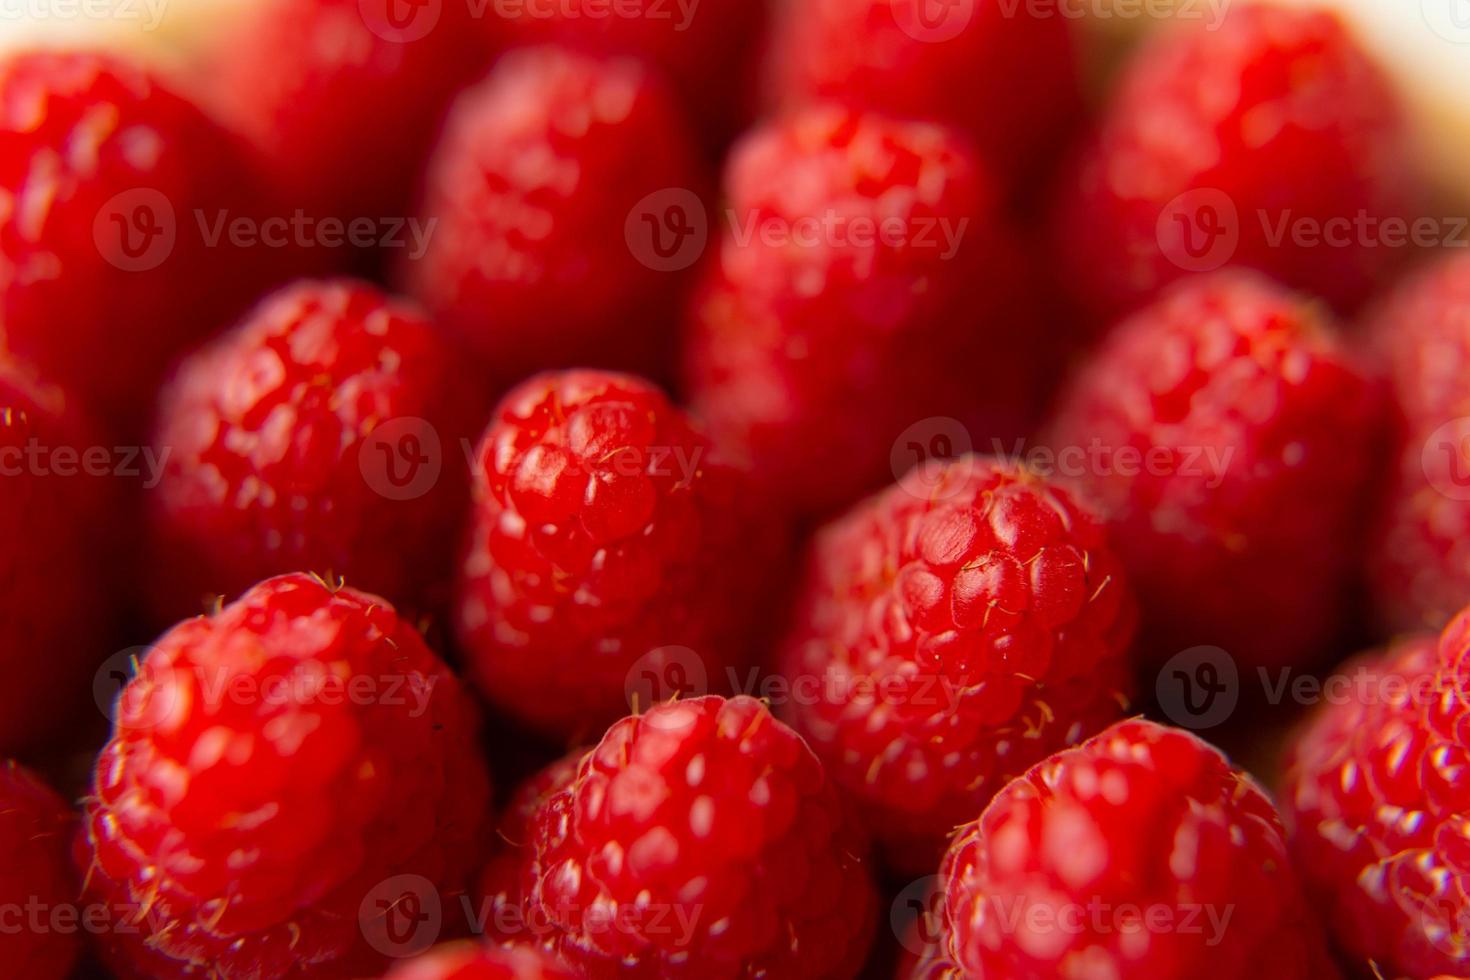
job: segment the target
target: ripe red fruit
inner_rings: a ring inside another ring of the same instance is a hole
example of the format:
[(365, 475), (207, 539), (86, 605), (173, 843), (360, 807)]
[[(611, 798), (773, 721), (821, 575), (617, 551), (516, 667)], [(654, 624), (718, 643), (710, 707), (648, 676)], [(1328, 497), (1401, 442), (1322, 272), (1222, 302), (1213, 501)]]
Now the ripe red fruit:
[(1131, 666), (1126, 655), (1136, 619), (1131, 592), (1101, 525), (1063, 489), (1026, 471), (973, 455), (937, 471), (920, 469), (822, 530), (816, 540), (781, 667), (792, 693), (786, 713), (823, 760), (832, 778), (854, 798), (893, 863), (913, 872), (932, 869), (952, 828), (972, 817), (1004, 783), (1049, 754), (1105, 727), (1126, 710)]
[(60, 389), (38, 383), (15, 361), (0, 355), (0, 539), (6, 543), (0, 550), (0, 665), (8, 679), (0, 688), (0, 754), (30, 749), (75, 723), (72, 707), (82, 708), (92, 673), (108, 652), (107, 630), (114, 611), (115, 588), (110, 579), (112, 519), (105, 481), (121, 484), (121, 477), (81, 468), (101, 446)]
[(1383, 619), (1393, 629), (1439, 629), (1461, 608), (1470, 592), (1470, 555), (1465, 551), (1470, 534), (1470, 462), (1465, 441), (1470, 432), (1470, 302), (1470, 260), (1460, 255), (1440, 261), (1404, 283), (1376, 314), (1368, 331), (1385, 365), (1398, 408), (1395, 456), (1396, 460), (1370, 567), (1376, 597)]
[(429, 170), (424, 211), (435, 225), (425, 253), (404, 270), (408, 287), (442, 323), (462, 335), (497, 376), (514, 382), (533, 370), (589, 364), (662, 374), (682, 289), (680, 271), (663, 268), (656, 253), (638, 248), (641, 217), (663, 220), (669, 206), (683, 202), (683, 216), (693, 222), (706, 180), (672, 97), (654, 72), (632, 58), (592, 57), (548, 46), (506, 54), (485, 82), (464, 94), (456, 105)]
[(1286, 284), (1322, 296), (1344, 312), (1362, 303), (1406, 250), (1388, 246), (1387, 223), (1412, 214), (1418, 193), (1399, 107), (1388, 82), (1333, 13), (1271, 4), (1233, 6), (1218, 24), (1184, 21), (1160, 33), (1129, 62), (1096, 136), (1061, 189), (1052, 227), (1064, 281), (1099, 318), (1111, 318), (1149, 301), (1167, 284), (1192, 272), (1217, 270), (1228, 261), (1263, 271)]
[(949, 421), (977, 448), (1023, 435), (1043, 405), (1060, 341), (1040, 328), (1026, 283), (1029, 271), (998, 214), (992, 184), (963, 139), (945, 128), (819, 105), (761, 127), (739, 144), (725, 178), (732, 223), (692, 312), (686, 358), (686, 384), (715, 441), (754, 460), (762, 483), (800, 510), (826, 514), (891, 481), (894, 442), (914, 423)]
[(1119, 326), (1064, 392), (1049, 445), (1114, 526), (1113, 539), (1140, 595), (1147, 653), (1161, 658), (1198, 645), (1219, 646), (1247, 665), (1282, 665), (1307, 660), (1334, 637), (1356, 559), (1380, 444), (1382, 399), (1317, 306), (1249, 273), (1225, 272), (1184, 282)]
[(1077, 59), (1069, 18), (1037, 15), (1025, 4), (1009, 8), (1002, 2), (956, 2), (927, 5), (928, 0), (797, 0), (788, 4), (776, 30), (769, 74), (771, 92), (785, 104), (796, 105), (814, 98), (832, 99), (901, 116), (947, 122), (963, 130), (976, 142), (987, 163), (1010, 183), (1035, 175), (1046, 154), (1055, 149), (1082, 108)]
[(479, 863), (486, 820), (488, 781), (476, 742), (475, 709), (452, 673), (384, 600), (298, 574), (265, 581), (212, 616), (186, 620), (159, 639), (121, 695), (115, 729), (98, 762), (85, 815), (87, 876), (91, 900), (133, 908), (136, 934), (115, 933), (108, 957), (143, 975), (179, 976), (206, 969), (231, 977), (375, 976), (396, 948), (385, 943), (373, 896), (398, 876), (415, 876), (447, 906), (457, 905)]
[(952, 958), (971, 976), (1068, 976), (1312, 980), (1337, 976), (1288, 858), (1278, 814), (1266, 794), (1211, 747), (1190, 734), (1141, 720), (1119, 723), (1080, 746), (1058, 753), (1006, 787), (974, 822), (961, 829), (944, 860), (941, 876)]
[[(471, 667), (487, 696), (508, 713), (538, 728), (561, 734), (587, 734), (627, 712), (629, 672), (645, 666), (678, 688), (699, 692), (751, 658), (778, 553), (770, 518), (750, 499), (744, 475), (713, 454), (708, 441), (657, 387), (629, 376), (587, 370), (539, 375), (513, 390), (500, 405), (475, 454), (473, 526), (461, 573), (458, 626)], [(686, 676), (665, 669), (672, 660)]]
[(753, 698), (703, 697), (663, 704), (614, 724), (597, 747), (583, 757), (571, 782), (542, 800), (524, 856), (522, 903), (526, 920), (548, 924), (542, 942), (591, 976), (829, 978), (853, 976), (862, 962), (871, 936), (875, 896), (864, 861), (865, 845), (818, 761), (800, 738)]
[(1464, 976), (1470, 969), (1470, 863), (1464, 854), (1464, 814), (1470, 805), (1461, 775), (1468, 759), (1462, 720), (1470, 703), (1470, 617), (1462, 613), (1437, 640), (1431, 635), (1414, 636), (1344, 667), (1350, 697), (1326, 702), (1292, 745), (1282, 790), (1283, 808), (1299, 864), (1338, 943), (1358, 961), (1375, 961), (1382, 976)]
[(708, 149), (719, 150), (754, 113), (755, 65), (766, 21), (766, 4), (747, 0), (623, 0), (611, 5), (595, 0), (502, 0), (493, 7), (501, 18), (490, 26), (496, 41), (513, 44), (555, 43), (588, 52), (636, 56), (658, 67), (669, 80), (673, 91), (683, 100), (688, 118), (696, 124)]
[(550, 955), (534, 948), (522, 947), (499, 948), (470, 942), (460, 942), (442, 946), (398, 966), (385, 975), (385, 980), (577, 980), (579, 975)]
[(77, 888), (68, 854), (75, 823), (75, 815), (61, 798), (15, 762), (0, 762), (0, 858), (0, 907), (6, 911), (6, 927), (0, 930), (0, 955), (10, 975), (35, 980), (63, 980), (70, 975), (81, 948), (75, 905)]
[(489, 48), (474, 35), (466, 0), (398, 5), (396, 0), (272, 0), (243, 6), (236, 19), (201, 56), (194, 75), (223, 119), (246, 135), (267, 161), (287, 200), (313, 218), (403, 219), (412, 213), (412, 193), (453, 96), (491, 63)]
[(166, 459), (160, 484), (150, 495), (156, 613), (168, 621), (198, 611), (209, 594), (234, 595), (260, 579), (301, 568), (345, 576), (348, 582), (422, 611), (448, 602), (458, 533), (469, 496), (465, 450), (482, 422), (481, 397), (463, 382), (462, 364), (435, 328), (414, 308), (391, 300), (372, 286), (345, 281), (299, 282), (267, 298), (243, 322), (186, 360), (162, 396), (153, 444)]
[(237, 145), (195, 107), (164, 88), (149, 74), (111, 57), (80, 53), (29, 53), (0, 60), (0, 333), (6, 347), (94, 406), (100, 416), (133, 440), (169, 362), (184, 348), (224, 325), (267, 284), (276, 257), (261, 249), (231, 248), (228, 239), (212, 244), (204, 230), (224, 214), (232, 218), (258, 216), (263, 199)]

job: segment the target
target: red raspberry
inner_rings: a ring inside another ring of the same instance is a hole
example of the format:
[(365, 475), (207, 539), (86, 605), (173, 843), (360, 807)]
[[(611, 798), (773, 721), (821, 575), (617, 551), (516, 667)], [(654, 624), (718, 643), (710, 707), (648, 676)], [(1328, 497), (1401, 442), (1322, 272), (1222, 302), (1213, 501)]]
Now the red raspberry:
[(1470, 971), (1470, 861), (1465, 854), (1465, 814), (1470, 805), (1462, 774), (1469, 759), (1463, 724), (1470, 701), (1470, 616), (1460, 615), (1437, 642), (1432, 635), (1415, 636), (1344, 667), (1351, 697), (1326, 703), (1292, 746), (1282, 792), (1283, 808), (1299, 863), (1339, 944), (1360, 961), (1376, 961), (1379, 976), (1467, 975)]
[(466, 0), (398, 4), (398, 0), (269, 0), (243, 6), (241, 15), (203, 53), (193, 74), (222, 118), (245, 134), (264, 157), (292, 203), (312, 218), (407, 218), (412, 193), (453, 96), (488, 66), (492, 54), (475, 35)]
[(817, 760), (800, 738), (753, 698), (703, 697), (657, 705), (643, 715), (624, 718), (583, 758), (571, 783), (544, 800), (535, 818), (522, 881), (526, 920), (550, 925), (543, 942), (593, 977), (816, 978), (853, 976), (867, 951), (876, 900), (863, 858), (865, 845)]
[(1250, 778), (1234, 770), (1220, 753), (1190, 734), (1141, 720), (1121, 722), (1080, 746), (1058, 753), (1000, 791), (976, 821), (962, 828), (946, 856), (941, 873), (952, 958), (973, 976), (1140, 977), (1163, 980), (1209, 977), (1221, 980), (1321, 980), (1337, 976), (1287, 857), (1284, 837), (1274, 804)]
[(1082, 107), (1073, 35), (1066, 17), (1036, 15), (1023, 4), (1017, 10), (995, 0), (931, 3), (927, 0), (794, 0), (778, 25), (770, 67), (771, 90), (790, 106), (815, 98), (829, 98), (908, 117), (952, 123), (975, 139), (987, 162), (1010, 183), (1035, 175), (1049, 151), (1055, 151)]
[(1119, 326), (1067, 390), (1051, 434), (1051, 447), (1114, 523), (1116, 543), (1139, 593), (1149, 654), (1165, 656), (1196, 645), (1217, 645), (1248, 665), (1279, 665), (1306, 660), (1334, 636), (1356, 554), (1379, 444), (1381, 399), (1377, 387), (1366, 380), (1319, 307), (1250, 273), (1225, 272), (1184, 282)]
[(224, 977), (370, 976), (384, 967), (384, 945), (371, 902), (376, 888), (397, 875), (417, 875), (437, 889), (445, 905), (458, 905), (481, 850), (488, 798), (487, 777), (477, 747), (474, 709), (455, 677), (383, 600), (298, 574), (267, 580), (212, 616), (186, 620), (158, 640), (120, 697), (116, 727), (98, 762), (86, 811), (88, 878), (96, 901), (136, 904), (138, 936), (118, 935), (110, 956), (146, 975), (177, 976), (206, 971)]
[(168, 454), (161, 481), (150, 499), (158, 612), (169, 620), (198, 610), (205, 594), (234, 595), (261, 579), (302, 567), (344, 575), (351, 583), (420, 609), (448, 602), (458, 530), (468, 499), (466, 452), (483, 417), (461, 377), (460, 364), (432, 325), (413, 308), (398, 304), (368, 285), (338, 281), (297, 283), (268, 298), (241, 324), (184, 362), (162, 398), (155, 445)]
[(92, 404), (131, 439), (142, 424), (155, 388), (174, 356), (236, 315), (266, 284), (273, 260), (262, 250), (233, 249), (201, 232), (199, 225), (254, 215), (263, 201), (236, 145), (195, 107), (160, 86), (149, 74), (109, 57), (76, 53), (22, 54), (0, 61), (0, 327), (7, 347)]
[(424, 255), (405, 270), (409, 288), (444, 324), (465, 336), (499, 377), (514, 381), (537, 369), (588, 364), (662, 373), (681, 295), (680, 275), (660, 268), (656, 253), (638, 250), (639, 216), (661, 219), (670, 203), (701, 191), (706, 183), (683, 121), (660, 79), (633, 58), (593, 58), (546, 46), (505, 55), (487, 80), (459, 99), (429, 171), (425, 210), (435, 227)]
[[(1153, 298), (1164, 285), (1193, 271), (1212, 271), (1233, 260), (1350, 310), (1366, 298), (1405, 249), (1387, 247), (1381, 222), (1402, 219), (1413, 210), (1417, 191), (1399, 107), (1385, 78), (1332, 12), (1295, 9), (1276, 4), (1233, 5), (1217, 26), (1183, 21), (1147, 44), (1127, 67), (1097, 136), (1062, 189), (1055, 213), (1054, 238), (1066, 284), (1101, 318), (1124, 313)], [(1326, 237), (1316, 247), (1297, 230), (1316, 230)]]
[(1034, 763), (1119, 719), (1127, 705), (1134, 612), (1131, 593), (1101, 525), (1066, 492), (1034, 474), (980, 457), (965, 457), (932, 474), (920, 469), (819, 532), (782, 661), (791, 690), (789, 715), (839, 784), (854, 797), (893, 862), (911, 872), (933, 867), (952, 828), (968, 819), (1003, 785)]
[(108, 628), (113, 617), (115, 585), (111, 581), (108, 538), (115, 526), (103, 479), (80, 468), (100, 446), (62, 392), (34, 381), (26, 370), (5, 355), (0, 355), (0, 541), (0, 666), (7, 679), (0, 687), (0, 754), (34, 748), (51, 735), (76, 727), (73, 707), (83, 708), (89, 678), (108, 650)]
[(551, 42), (588, 51), (639, 56), (661, 69), (684, 101), (688, 117), (698, 123), (704, 141), (712, 151), (720, 148), (753, 115), (754, 71), (766, 21), (766, 4), (749, 0), (621, 0), (613, 5), (600, 0), (500, 0), (493, 6), (502, 19), (491, 27), (499, 41), (518, 44)]
[(386, 975), (385, 980), (577, 980), (579, 974), (544, 952), (526, 947), (498, 948), (467, 942), (461, 942), (443, 946), (395, 968)]
[(0, 911), (5, 915), (0, 930), (0, 956), (9, 975), (34, 980), (64, 980), (70, 973), (80, 950), (80, 919), (75, 916), (76, 885), (69, 858), (69, 848), (76, 818), (64, 801), (27, 771), (11, 761), (0, 763), (0, 868)]
[[(689, 669), (703, 667), (705, 678), (687, 677), (681, 687), (697, 690), (749, 660), (777, 553), (768, 516), (752, 503), (743, 475), (712, 454), (708, 441), (656, 387), (630, 376), (588, 371), (541, 374), (518, 387), (503, 400), (476, 453), (474, 523), (462, 573), (458, 625), (473, 668), (487, 695), (509, 713), (541, 729), (562, 734), (586, 733), (625, 713), (628, 675), (638, 665), (661, 672), (670, 658)], [(698, 657), (692, 668), (680, 657)]]
[(732, 223), (694, 311), (685, 371), (698, 414), (707, 419), (715, 440), (757, 461), (763, 481), (801, 509), (827, 513), (892, 480), (890, 453), (902, 431), (927, 418), (954, 417), (974, 441), (1016, 438), (1026, 431), (1041, 406), (1057, 338), (1044, 335), (1021, 283), (1029, 273), (997, 215), (991, 183), (962, 138), (940, 127), (820, 106), (763, 126), (739, 144), (725, 179)]
[(1375, 316), (1369, 332), (1387, 370), (1399, 410), (1396, 452), (1398, 466), (1393, 475), (1371, 565), (1374, 589), (1383, 618), (1395, 629), (1439, 628), (1458, 612), (1470, 593), (1470, 481), (1465, 440), (1470, 433), (1470, 313), (1470, 259), (1460, 256), (1438, 262), (1402, 285)]

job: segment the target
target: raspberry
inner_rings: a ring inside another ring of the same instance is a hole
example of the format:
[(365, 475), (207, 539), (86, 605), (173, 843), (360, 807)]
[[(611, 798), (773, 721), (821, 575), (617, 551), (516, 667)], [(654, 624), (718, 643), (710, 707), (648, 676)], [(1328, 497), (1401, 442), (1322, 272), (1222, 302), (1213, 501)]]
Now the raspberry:
[(168, 454), (160, 483), (150, 499), (157, 611), (170, 619), (198, 610), (205, 593), (234, 595), (261, 579), (303, 567), (345, 575), (351, 583), (420, 609), (449, 601), (455, 541), (468, 500), (468, 472), (460, 446), (468, 445), (483, 417), (461, 376), (460, 363), (433, 326), (418, 313), (362, 283), (299, 282), (269, 297), (239, 325), (184, 362), (162, 397), (155, 445)]
[(990, 181), (962, 139), (944, 128), (820, 105), (759, 128), (738, 146), (725, 178), (732, 224), (703, 286), (689, 329), (685, 376), (698, 414), (707, 419), (716, 442), (757, 462), (762, 481), (801, 510), (825, 514), (892, 480), (890, 452), (903, 430), (924, 420), (951, 416), (973, 441), (1018, 438), (1041, 409), (1058, 338), (1044, 336), (1024, 284), (1030, 271), (1000, 222)]
[(1327, 701), (1292, 745), (1282, 789), (1283, 807), (1299, 864), (1340, 946), (1359, 960), (1377, 962), (1379, 976), (1465, 975), (1470, 969), (1470, 863), (1464, 855), (1466, 796), (1462, 778), (1467, 752), (1462, 722), (1470, 703), (1465, 684), (1470, 674), (1470, 619), (1462, 613), (1437, 640), (1429, 634), (1410, 637), (1342, 668), (1352, 682), (1350, 698)]
[(936, 19), (923, 0), (796, 0), (788, 5), (773, 40), (774, 57), (770, 61), (771, 87), (789, 106), (820, 97), (903, 116), (951, 123), (974, 139), (986, 160), (1008, 183), (1034, 176), (1080, 114), (1081, 102), (1074, 38), (1065, 16), (1039, 16), (1026, 8), (1008, 10), (1002, 2), (949, 3)]
[(1381, 400), (1318, 307), (1250, 273), (1228, 271), (1182, 283), (1119, 326), (1067, 389), (1051, 432), (1052, 447), (1115, 526), (1115, 542), (1140, 596), (1147, 653), (1163, 657), (1195, 645), (1218, 645), (1247, 665), (1283, 665), (1308, 659), (1334, 637), (1359, 543), (1359, 530), (1379, 447)]
[(68, 855), (75, 817), (63, 800), (26, 770), (11, 761), (0, 763), (0, 866), (0, 908), (6, 912), (4, 928), (0, 928), (0, 954), (10, 975), (35, 980), (63, 980), (68, 977), (81, 949), (75, 919), (68, 919), (67, 912), (75, 912), (76, 885)]
[(1470, 494), (1464, 441), (1470, 430), (1470, 332), (1470, 261), (1458, 256), (1438, 262), (1403, 284), (1374, 316), (1369, 332), (1388, 373), (1399, 411), (1395, 450), (1398, 466), (1392, 476), (1370, 567), (1376, 597), (1384, 620), (1394, 629), (1439, 629), (1459, 610), (1470, 592)]
[(119, 933), (108, 956), (145, 975), (176, 976), (207, 972), (224, 977), (365, 976), (383, 969), (382, 943), (373, 943), (373, 889), (396, 875), (418, 875), (434, 886), (446, 904), (457, 904), (478, 861), (488, 802), (487, 777), (477, 749), (475, 711), (456, 679), (393, 608), (377, 598), (298, 574), (266, 580), (212, 616), (186, 620), (159, 639), (121, 695), (114, 734), (99, 758), (85, 815), (87, 876), (95, 900), (137, 909), (134, 937)]
[(496, 5), (502, 19), (492, 25), (493, 36), (503, 44), (554, 43), (586, 51), (637, 56), (660, 68), (685, 103), (687, 116), (698, 124), (704, 144), (717, 152), (753, 114), (754, 68), (766, 21), (766, 4), (747, 0), (621, 0), (609, 16), (608, 5), (597, 0), (529, 0)]
[(821, 530), (815, 543), (783, 661), (783, 675), (792, 687), (790, 718), (823, 760), (834, 780), (854, 797), (893, 864), (915, 872), (933, 868), (951, 830), (971, 817), (1005, 782), (1057, 749), (1074, 743), (1120, 717), (1127, 705), (1134, 613), (1131, 593), (1101, 525), (1064, 490), (1022, 469), (979, 457), (965, 457), (934, 473), (914, 469), (904, 480)]
[[(659, 77), (633, 58), (596, 58), (550, 47), (508, 53), (485, 82), (458, 100), (429, 170), (425, 210), (436, 228), (423, 255), (404, 270), (408, 287), (442, 323), (466, 337), (497, 376), (515, 382), (534, 369), (590, 364), (663, 374), (681, 295), (681, 276), (660, 268), (655, 256), (635, 249), (639, 209), (681, 192), (697, 196), (706, 183), (683, 121)], [(665, 210), (655, 206), (649, 218), (660, 219)]]
[[(668, 660), (694, 655), (711, 681), (749, 659), (779, 548), (763, 512), (751, 502), (743, 475), (713, 455), (708, 442), (656, 387), (633, 377), (589, 370), (538, 375), (512, 391), (500, 405), (477, 450), (473, 479), (475, 500), (470, 546), (462, 568), (458, 626), (473, 669), (488, 697), (509, 713), (543, 730), (567, 735), (591, 731), (627, 712), (624, 692), (630, 671), (641, 664), (662, 671)], [(701, 679), (690, 675), (680, 687), (702, 689)]]
[[(1401, 249), (1387, 247), (1381, 224), (1412, 213), (1418, 196), (1400, 110), (1388, 83), (1333, 13), (1268, 4), (1233, 6), (1214, 30), (1197, 21), (1182, 22), (1144, 46), (1127, 67), (1095, 138), (1062, 188), (1055, 212), (1054, 237), (1064, 280), (1094, 314), (1109, 318), (1148, 302), (1168, 283), (1194, 271), (1218, 270), (1226, 261), (1260, 270), (1289, 285), (1323, 297), (1345, 312), (1357, 306), (1383, 280)], [(1302, 231), (1319, 230), (1323, 240), (1315, 244)]]
[(592, 976), (824, 978), (854, 976), (866, 953), (876, 901), (863, 859), (865, 845), (817, 760), (800, 738), (751, 697), (708, 697), (657, 705), (645, 714), (619, 720), (581, 761), (572, 782), (544, 799), (535, 817), (522, 878), (526, 920), (548, 924), (543, 943)]
[(235, 249), (201, 234), (195, 220), (249, 217), (264, 200), (236, 145), (196, 108), (160, 86), (152, 76), (111, 57), (79, 53), (34, 53), (0, 60), (0, 322), (6, 347), (85, 400), (129, 439), (136, 438), (155, 388), (174, 356), (236, 315), (267, 283), (272, 270), (264, 250)]
[(46, 737), (77, 726), (71, 708), (82, 708), (89, 678), (106, 651), (108, 631), (114, 612), (116, 585), (112, 580), (109, 536), (115, 523), (102, 479), (80, 468), (97, 442), (62, 391), (36, 382), (25, 368), (0, 354), (0, 539), (6, 543), (0, 550), (0, 665), (7, 679), (0, 687), (0, 754), (38, 747)]
[(219, 42), (203, 52), (193, 74), (213, 107), (261, 153), (291, 202), (312, 218), (404, 218), (413, 213), (411, 195), (454, 95), (488, 66), (492, 55), (474, 34), (465, 0), (411, 4), (397, 11), (394, 0), (270, 0), (245, 6), (228, 30), (218, 32)]
[(443, 946), (397, 967), (386, 975), (385, 980), (576, 980), (578, 974), (544, 952), (525, 947), (499, 948), (461, 942)]
[(1060, 752), (1001, 790), (976, 820), (963, 828), (946, 855), (941, 873), (952, 958), (971, 976), (1129, 977), (1312, 980), (1337, 976), (1291, 865), (1277, 812), (1265, 793), (1212, 748), (1190, 734), (1141, 720), (1121, 722), (1078, 747)]

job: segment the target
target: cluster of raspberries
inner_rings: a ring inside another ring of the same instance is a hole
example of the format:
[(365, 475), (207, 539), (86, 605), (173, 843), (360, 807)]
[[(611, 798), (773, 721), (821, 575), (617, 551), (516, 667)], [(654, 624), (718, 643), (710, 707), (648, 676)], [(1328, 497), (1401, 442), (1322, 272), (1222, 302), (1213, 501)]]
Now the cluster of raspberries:
[(27, 50), (0, 58), (0, 965), (26, 980), (424, 980), (973, 978), (977, 980), (1317, 980), (1470, 975), (1470, 259), (1272, 234), (1281, 222), (1414, 221), (1428, 199), (1396, 92), (1338, 18), (1295, 4), (1231, 4), (1217, 23), (1163, 26), (1086, 93), (1084, 30), (1045, 5), (915, 0), (526, 1), (258, 0), (163, 72), (102, 51)]

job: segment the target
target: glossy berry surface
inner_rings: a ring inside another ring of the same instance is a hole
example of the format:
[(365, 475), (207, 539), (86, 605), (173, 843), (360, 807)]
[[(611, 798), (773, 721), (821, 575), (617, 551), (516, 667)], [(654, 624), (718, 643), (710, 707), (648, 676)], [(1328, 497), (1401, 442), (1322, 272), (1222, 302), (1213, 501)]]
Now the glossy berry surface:
[(794, 509), (825, 516), (894, 478), (891, 450), (912, 425), (951, 420), (975, 448), (1018, 438), (1038, 414), (1055, 373), (1048, 369), (1060, 346), (1037, 319), (1026, 260), (997, 213), (995, 187), (966, 142), (949, 129), (821, 104), (763, 124), (740, 141), (729, 163), (724, 183), (731, 221), (689, 318), (685, 364), (686, 388), (717, 443), (750, 458), (762, 483)]
[(1462, 613), (1437, 640), (1432, 634), (1414, 635), (1343, 667), (1347, 696), (1328, 702), (1318, 711), (1292, 747), (1281, 797), (1299, 866), (1323, 908), (1336, 940), (1365, 972), (1372, 961), (1385, 976), (1464, 975), (1470, 968), (1470, 863), (1464, 855), (1466, 796), (1462, 773), (1468, 751), (1463, 724), (1470, 701), (1465, 680), (1470, 676), (1470, 621)]
[(496, 376), (517, 381), (532, 370), (593, 364), (667, 375), (668, 348), (681, 292), (681, 269), (662, 265), (660, 247), (677, 259), (684, 233), (663, 234), (669, 206), (682, 207), (674, 220), (702, 217), (699, 197), (707, 182), (685, 123), (663, 80), (633, 58), (580, 54), (551, 46), (508, 53), (485, 81), (460, 96), (432, 162), (424, 194), (426, 219), (436, 222), (425, 253), (405, 269), (406, 284), (439, 321), (465, 338)]
[(297, 574), (266, 580), (214, 615), (183, 621), (152, 647), (118, 701), (114, 732), (98, 761), (85, 813), (84, 862), (91, 900), (131, 907), (134, 933), (108, 935), (108, 959), (135, 973), (158, 976), (325, 977), (375, 975), (397, 951), (395, 928), (373, 898), (397, 876), (415, 875), (454, 906), (478, 864), (487, 817), (488, 781), (478, 748), (474, 707), (452, 674), (393, 608), (377, 598)]
[(522, 897), (527, 917), (550, 924), (544, 943), (591, 976), (823, 978), (853, 976), (866, 952), (876, 905), (862, 840), (818, 761), (802, 740), (753, 698), (704, 697), (662, 704), (613, 724), (598, 746), (582, 759), (571, 782), (542, 801), (526, 848)]
[(391, 299), (369, 285), (343, 280), (299, 282), (266, 298), (242, 323), (184, 361), (162, 397), (153, 445), (165, 462), (160, 483), (149, 495), (156, 613), (168, 620), (200, 611), (209, 593), (233, 596), (263, 578), (300, 569), (344, 576), (346, 581), (420, 611), (448, 603), (457, 536), (469, 495), (463, 449), (483, 421), (477, 405), (488, 401), (461, 372), (462, 361), (416, 308)]
[(75, 905), (77, 885), (68, 855), (76, 817), (64, 801), (30, 772), (11, 761), (0, 762), (0, 904), (6, 911), (6, 928), (0, 931), (0, 956), (13, 976), (47, 980), (66, 980), (82, 948)]
[(1131, 589), (1100, 523), (1066, 491), (1033, 473), (987, 458), (970, 455), (941, 468), (920, 469), (824, 528), (816, 538), (780, 669), (792, 692), (788, 714), (842, 788), (853, 797), (894, 864), (916, 873), (933, 868), (950, 832), (975, 814), (997, 790), (1047, 755), (1090, 735), (1123, 715), (1131, 688), (1129, 650), (1136, 618)]
[(466, 942), (445, 945), (398, 966), (385, 975), (385, 980), (575, 980), (580, 976), (551, 955), (534, 948), (526, 947), (501, 948)]
[(1049, 443), (1114, 527), (1114, 540), (1140, 596), (1148, 654), (1163, 658), (1200, 644), (1221, 647), (1242, 663), (1277, 665), (1303, 661), (1321, 652), (1339, 627), (1352, 571), (1364, 543), (1361, 518), (1380, 449), (1382, 397), (1318, 306), (1250, 273), (1224, 272), (1182, 283), (1120, 325), (1064, 392)]
[[(265, 285), (277, 256), (210, 241), (199, 228), (215, 224), (222, 212), (231, 217), (255, 217), (264, 205), (260, 190), (238, 147), (194, 106), (160, 85), (153, 76), (113, 57), (83, 53), (28, 53), (0, 59), (0, 334), (7, 349), (35, 365), (47, 380), (72, 390), (120, 432), (136, 439), (158, 382), (177, 353), (228, 323)], [(231, 271), (226, 277), (211, 273), (223, 262)]]
[(629, 675), (652, 671), (658, 698), (722, 683), (728, 669), (748, 664), (762, 620), (763, 595), (774, 583), (772, 529), (753, 506), (743, 474), (720, 460), (687, 416), (653, 385), (630, 376), (588, 370), (535, 376), (506, 395), (479, 445), (475, 459), (473, 528), (461, 572), (458, 625), (473, 673), (490, 699), (508, 713), (543, 730), (568, 735), (592, 735), (628, 710)]
[(1193, 272), (1213, 271), (1228, 262), (1262, 271), (1290, 286), (1319, 295), (1344, 312), (1356, 308), (1385, 277), (1405, 248), (1389, 247), (1383, 232), (1413, 212), (1417, 190), (1399, 106), (1385, 77), (1333, 12), (1251, 3), (1231, 8), (1216, 25), (1184, 18), (1145, 44), (1126, 65), (1094, 138), (1061, 190), (1054, 216), (1054, 239), (1065, 283), (1096, 316), (1111, 319), (1154, 298), (1162, 287)]
[(944, 860), (941, 876), (953, 960), (971, 976), (1131, 976), (1175, 980), (1208, 975), (1222, 980), (1331, 978), (1338, 974), (1326, 957), (1320, 931), (1289, 862), (1280, 821), (1270, 798), (1215, 750), (1189, 733), (1140, 720), (1120, 722), (1079, 747), (1056, 754), (1001, 791), (976, 821), (961, 829)]

